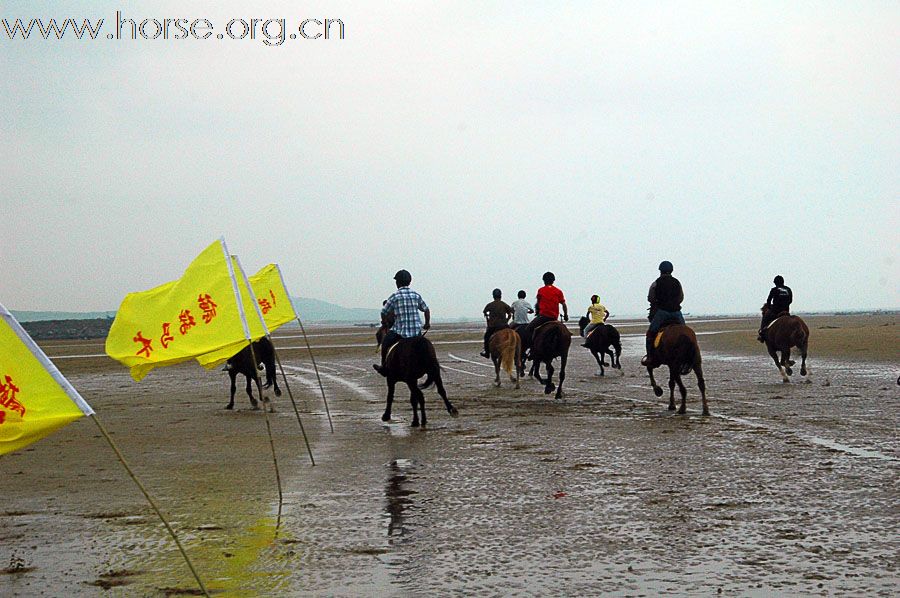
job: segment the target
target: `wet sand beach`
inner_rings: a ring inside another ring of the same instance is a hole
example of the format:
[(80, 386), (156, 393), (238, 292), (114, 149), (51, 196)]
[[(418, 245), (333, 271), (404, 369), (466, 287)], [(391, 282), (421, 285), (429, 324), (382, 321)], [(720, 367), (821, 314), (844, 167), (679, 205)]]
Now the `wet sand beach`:
[[(270, 416), (285, 494), (281, 532), (273, 541), (277, 491), (263, 412), (251, 410), (239, 380), (235, 411), (227, 412), (228, 375), (189, 363), (155, 371), (139, 384), (103, 354), (103, 340), (42, 342), (42, 346), (95, 410), (179, 534), (211, 592), (225, 596), (508, 596), (809, 595), (894, 596), (900, 589), (900, 438), (898, 432), (900, 316), (886, 315), (806, 316), (811, 332), (808, 384), (795, 371), (792, 384), (784, 384), (762, 345), (755, 341), (756, 318), (703, 319), (693, 322), (703, 354), (712, 417), (701, 417), (695, 378), (687, 375), (688, 415), (667, 412), (667, 396), (656, 398), (639, 363), (646, 321), (616, 322), (623, 336), (622, 370), (598, 377), (592, 356), (573, 338), (563, 400), (556, 401), (530, 378), (516, 391), (506, 379), (495, 389), (491, 364), (478, 355), (482, 330), (478, 325), (444, 324), (430, 332), (458, 418), (449, 417), (433, 389), (425, 390), (428, 428), (411, 430), (408, 391), (399, 388), (392, 423), (381, 423), (386, 384), (373, 370), (374, 329), (309, 326), (336, 431), (332, 434), (299, 330), (282, 328), (275, 338), (317, 462), (312, 468), (287, 392), (275, 401), (277, 411)], [(22, 451), (0, 457), (0, 596), (165, 596), (193, 594), (197, 587), (167, 534), (90, 420), (81, 420)]]

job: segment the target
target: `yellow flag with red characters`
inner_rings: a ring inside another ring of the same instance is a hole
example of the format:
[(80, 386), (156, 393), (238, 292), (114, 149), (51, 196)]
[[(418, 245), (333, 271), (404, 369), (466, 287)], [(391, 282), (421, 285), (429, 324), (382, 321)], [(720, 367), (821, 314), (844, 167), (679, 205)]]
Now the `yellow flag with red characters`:
[[(298, 319), (287, 292), (278, 265), (269, 263), (253, 276), (246, 277), (237, 256), (232, 256), (234, 270), (251, 330), (253, 340), (257, 340), (266, 334), (270, 333), (284, 324)], [(245, 340), (211, 353), (198, 357), (197, 361), (207, 369), (215, 368), (244, 348), (248, 344)], [(265, 329), (259, 322), (260, 315), (265, 324)], [(250, 282), (250, 290), (247, 289), (246, 282)]]
[(253, 290), (267, 327), (271, 333), (284, 324), (295, 321), (298, 319), (285, 285), (279, 266), (275, 264), (269, 264), (249, 278)]
[(0, 455), (17, 450), (86, 415), (93, 415), (93, 410), (55, 366), (4, 306), (0, 303)]
[(181, 278), (146, 291), (131, 293), (124, 298), (106, 340), (106, 354), (130, 368), (132, 377), (138, 381), (156, 367), (176, 364), (232, 345), (244, 343), (253, 333), (257, 339), (263, 334), (257, 317), (250, 319), (251, 324), (249, 328), (243, 302), (238, 301), (238, 286), (224, 240), (220, 239), (206, 248), (187, 268)]

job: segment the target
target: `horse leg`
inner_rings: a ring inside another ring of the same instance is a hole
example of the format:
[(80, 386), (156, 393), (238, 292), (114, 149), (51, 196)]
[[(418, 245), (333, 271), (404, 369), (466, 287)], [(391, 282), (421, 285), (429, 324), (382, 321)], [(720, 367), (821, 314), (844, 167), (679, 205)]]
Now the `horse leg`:
[(605, 373), (604, 368), (605, 363), (604, 362), (599, 355), (598, 352), (592, 349), (591, 352), (598, 364), (600, 371), (599, 375), (604, 377)]
[(668, 408), (669, 411), (674, 411), (676, 408), (674, 396), (675, 380), (675, 369), (670, 366), (669, 369), (669, 379), (668, 384), (670, 391), (670, 398)]
[(544, 362), (546, 366), (547, 372), (547, 378), (545, 384), (544, 393), (549, 394), (553, 392), (556, 388), (552, 381), (552, 378), (554, 370), (552, 366), (552, 359)]
[(567, 360), (567, 354), (563, 354), (560, 358), (559, 382), (556, 393), (555, 398), (560, 399), (563, 394), (563, 385), (565, 378), (565, 372)]
[(531, 376), (537, 379), (540, 384), (545, 384), (545, 380), (541, 377), (540, 370), (540, 366), (541, 362), (534, 360), (531, 370)]
[(254, 376), (246, 376), (246, 391), (250, 400), (252, 410), (258, 410), (259, 408), (257, 400), (253, 395), (252, 390), (252, 383), (254, 380)]
[(694, 364), (694, 371), (697, 377), (698, 387), (701, 393), (702, 403), (702, 416), (709, 416), (710, 414), (708, 407), (706, 395), (706, 387), (701, 364), (699, 362)]
[(410, 427), (420, 427), (420, 422), (419, 411), (421, 408), (421, 424), (425, 425), (424, 396), (422, 392), (418, 387), (415, 380), (411, 382), (407, 382), (410, 392), (410, 401), (413, 413), (413, 419)]
[(768, 346), (768, 351), (780, 373), (782, 377), (783, 383), (789, 383), (790, 381), (786, 374), (778, 358), (777, 354), (777, 350), (772, 346)]
[(396, 381), (396, 379), (388, 376), (387, 381), (388, 390), (386, 400), (386, 408), (381, 418), (384, 423), (390, 421), (391, 417), (392, 401), (393, 403)]
[(811, 373), (807, 368), (806, 364), (807, 352), (807, 344), (803, 344), (799, 349), (801, 353), (801, 367), (800, 374), (803, 376), (807, 376)]
[(686, 413), (686, 389), (681, 378), (680, 374), (676, 373), (675, 376), (675, 380), (678, 386), (681, 397), (681, 402), (680, 407), (678, 413), (682, 415)]
[(232, 410), (234, 406), (234, 397), (236, 390), (236, 378), (237, 372), (232, 369), (228, 371), (230, 379), (230, 401), (225, 408), (227, 410)]
[(495, 387), (501, 387), (500, 376), (500, 369), (501, 365), (499, 356), (492, 356), (493, 364), (495, 368)]
[(791, 351), (789, 347), (782, 352), (782, 361), (785, 365), (785, 370), (788, 375), (792, 375), (792, 370), (790, 366), (794, 365), (795, 362), (790, 359)]
[(655, 380), (652, 367), (647, 367), (648, 372), (650, 379), (651, 385), (653, 389), (654, 393), (657, 397), (661, 397), (663, 393), (662, 387), (659, 387)]
[(452, 405), (448, 398), (442, 382), (439, 369), (438, 371), (433, 377), (436, 389), (443, 401), (448, 413), (453, 417), (458, 417), (458, 410)]

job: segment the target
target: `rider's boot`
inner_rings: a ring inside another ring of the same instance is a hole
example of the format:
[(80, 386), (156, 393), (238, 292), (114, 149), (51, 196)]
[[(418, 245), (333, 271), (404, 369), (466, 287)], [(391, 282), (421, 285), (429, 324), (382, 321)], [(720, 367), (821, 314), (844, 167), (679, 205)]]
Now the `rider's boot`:
[(648, 331), (646, 335), (646, 354), (641, 361), (641, 365), (647, 367), (655, 367), (655, 363), (653, 353), (653, 340), (655, 333)]

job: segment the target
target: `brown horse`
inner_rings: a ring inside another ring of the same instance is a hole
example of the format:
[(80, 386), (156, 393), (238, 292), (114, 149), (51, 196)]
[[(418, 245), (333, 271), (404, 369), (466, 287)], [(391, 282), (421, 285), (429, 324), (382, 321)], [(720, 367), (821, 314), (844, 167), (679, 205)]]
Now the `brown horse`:
[(702, 371), (700, 350), (693, 330), (689, 326), (678, 324), (673, 324), (663, 328), (659, 345), (654, 351), (654, 364), (647, 367), (652, 387), (657, 397), (662, 396), (663, 390), (656, 382), (652, 370), (659, 365), (666, 365), (669, 369), (669, 379), (670, 399), (668, 409), (671, 411), (675, 410), (674, 388), (677, 383), (681, 396), (681, 402), (678, 414), (686, 414), (686, 389), (680, 377), (687, 374), (692, 370), (695, 372), (702, 399), (702, 414), (706, 416), (710, 415), (705, 392), (705, 382)]
[[(585, 339), (583, 346), (588, 348), (600, 367), (600, 376), (604, 376), (605, 354), (610, 356), (610, 366), (615, 369), (622, 369), (619, 360), (621, 353), (620, 333), (613, 325), (604, 324), (595, 328)], [(579, 328), (582, 335), (589, 321), (588, 317), (582, 316), (579, 321)], [(614, 354), (613, 350), (610, 347), (616, 350)]]
[[(442, 382), (440, 366), (432, 343), (422, 335), (406, 339), (402, 339), (391, 347), (385, 359), (384, 366), (388, 389), (386, 400), (386, 408), (382, 416), (382, 421), (390, 421), (396, 382), (404, 382), (410, 390), (410, 401), (413, 411), (412, 427), (425, 426), (427, 422), (423, 390), (433, 383), (442, 399), (449, 414), (455, 418), (459, 412), (449, 401)], [(383, 327), (375, 334), (379, 346), (387, 328)], [(418, 379), (423, 376), (427, 376), (422, 385), (418, 385)], [(419, 417), (421, 411), (421, 422)]]
[[(791, 367), (795, 362), (790, 357), (791, 348), (796, 347), (800, 350), (802, 359), (800, 374), (806, 377), (809, 373), (806, 364), (809, 330), (804, 321), (799, 317), (785, 313), (772, 321), (765, 330), (765, 341), (766, 347), (781, 375), (784, 383), (790, 383), (788, 376), (793, 374)], [(770, 308), (766, 304), (760, 309), (765, 317)], [(781, 352), (780, 360), (776, 353)]]
[[(511, 381), (515, 383), (515, 388), (519, 389), (519, 379), (521, 368), (521, 342), (519, 334), (510, 328), (498, 330), (490, 338), (489, 343), (490, 353), (495, 369), (495, 386), (500, 387), (500, 370), (502, 366), (509, 376)], [(514, 368), (516, 372), (515, 378), (512, 373)]]
[[(565, 371), (572, 334), (562, 322), (556, 321), (551, 321), (540, 325), (533, 331), (531, 354), (533, 364), (530, 373), (541, 383), (545, 385), (544, 393), (549, 394), (556, 390), (555, 398), (560, 399), (562, 395), (562, 389), (565, 378)], [(560, 357), (559, 386), (555, 386), (552, 381), (553, 371), (552, 362), (556, 357)], [(540, 363), (546, 364), (547, 374), (546, 381), (540, 377)]]

